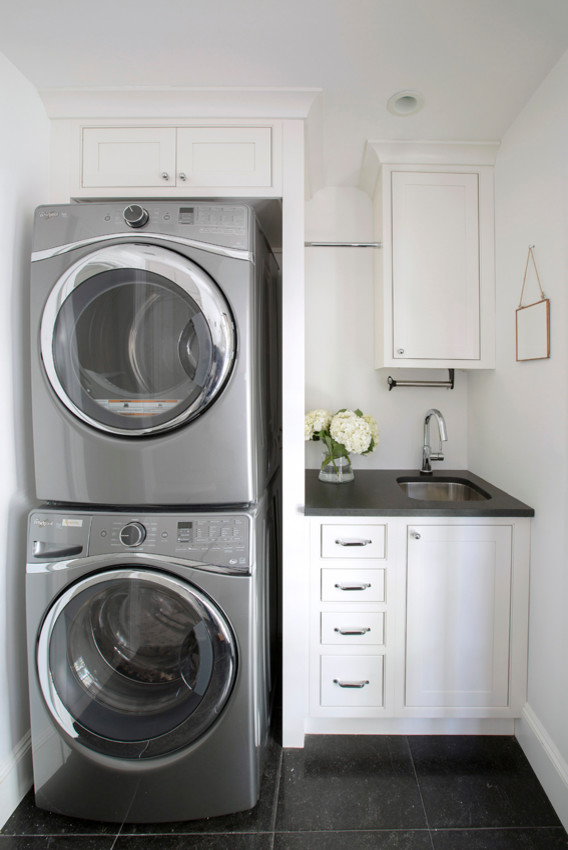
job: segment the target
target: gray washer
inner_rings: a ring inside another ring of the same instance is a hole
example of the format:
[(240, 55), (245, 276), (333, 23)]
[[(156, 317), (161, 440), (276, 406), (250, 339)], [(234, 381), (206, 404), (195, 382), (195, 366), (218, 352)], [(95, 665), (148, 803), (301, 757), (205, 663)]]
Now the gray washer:
[(279, 399), (279, 319), (278, 268), (251, 208), (240, 204), (148, 201), (132, 204), (113, 202), (41, 206), (35, 216), (31, 280), (32, 401), (37, 497), (44, 500), (91, 505), (231, 505), (252, 503), (260, 497), (278, 465)]
[(94, 512), (48, 508), (33, 511), (29, 518), (27, 581), (27, 619), (34, 782), (37, 806), (70, 816), (114, 822), (176, 821), (207, 817), (251, 808), (257, 802), (268, 726), (270, 662), (267, 552), (271, 535), (265, 499), (256, 509), (236, 513)]

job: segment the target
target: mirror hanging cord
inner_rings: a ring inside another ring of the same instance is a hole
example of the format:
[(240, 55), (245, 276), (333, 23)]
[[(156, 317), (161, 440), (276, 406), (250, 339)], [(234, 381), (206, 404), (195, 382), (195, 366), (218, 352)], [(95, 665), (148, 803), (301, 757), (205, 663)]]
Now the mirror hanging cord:
[(396, 380), (389, 376), (388, 379), (389, 391), (396, 387), (425, 387), (444, 388), (453, 390), (455, 383), (455, 369), (449, 369), (449, 381), (426, 381)]

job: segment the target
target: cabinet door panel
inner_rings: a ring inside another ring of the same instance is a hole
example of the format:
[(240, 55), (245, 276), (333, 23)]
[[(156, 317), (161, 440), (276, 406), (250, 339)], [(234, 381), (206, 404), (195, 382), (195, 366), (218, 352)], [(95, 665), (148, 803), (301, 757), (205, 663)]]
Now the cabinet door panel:
[(509, 649), (511, 585), (511, 526), (413, 526), (408, 538), (406, 680), (405, 704), (409, 707), (486, 707), (507, 706), (509, 699)]
[(250, 127), (244, 128), (229, 127), (209, 128), (178, 128), (178, 172), (184, 173), (188, 186), (220, 186), (235, 187), (242, 186), (270, 186), (272, 182), (271, 151), (271, 129)]
[(168, 186), (175, 183), (175, 170), (176, 144), (175, 129), (169, 128), (83, 128), (83, 153), (82, 186), (86, 188), (91, 187), (123, 188)]
[(473, 173), (407, 172), (392, 172), (393, 357), (402, 359), (423, 359), (474, 360), (480, 358), (480, 287), (478, 175)]

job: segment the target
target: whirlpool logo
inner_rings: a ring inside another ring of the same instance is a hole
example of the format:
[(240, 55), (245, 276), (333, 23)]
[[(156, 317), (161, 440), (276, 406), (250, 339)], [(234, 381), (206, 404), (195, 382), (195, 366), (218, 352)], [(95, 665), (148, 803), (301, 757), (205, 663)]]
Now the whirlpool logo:
[(57, 211), (53, 210), (44, 210), (39, 212), (39, 216), (40, 218), (49, 219), (57, 217), (61, 214)]
[(33, 525), (34, 525), (40, 528), (43, 528), (51, 526), (54, 524), (52, 520), (42, 519), (38, 518), (34, 518), (33, 521)]

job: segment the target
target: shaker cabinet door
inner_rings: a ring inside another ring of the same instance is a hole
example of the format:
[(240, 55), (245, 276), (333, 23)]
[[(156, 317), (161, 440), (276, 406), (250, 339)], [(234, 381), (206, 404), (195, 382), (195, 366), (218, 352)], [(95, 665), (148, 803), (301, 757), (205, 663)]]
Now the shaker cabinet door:
[(392, 225), (393, 357), (402, 361), (409, 359), (432, 360), (474, 360), (480, 358), (480, 287), (478, 175), (473, 173), (396, 172), (392, 172)]
[(175, 183), (176, 143), (176, 128), (143, 127), (111, 127), (107, 128), (93, 127), (83, 129), (82, 172), (82, 187), (86, 188), (107, 187), (111, 188), (162, 187), (168, 188)]
[(405, 699), (406, 707), (507, 707), (509, 703), (509, 679), (512, 530), (510, 526), (414, 526), (408, 532)]
[(217, 127), (178, 128), (178, 157), (177, 162), (178, 180), (190, 186), (268, 187), (272, 185), (271, 140), (271, 128), (267, 127)]

